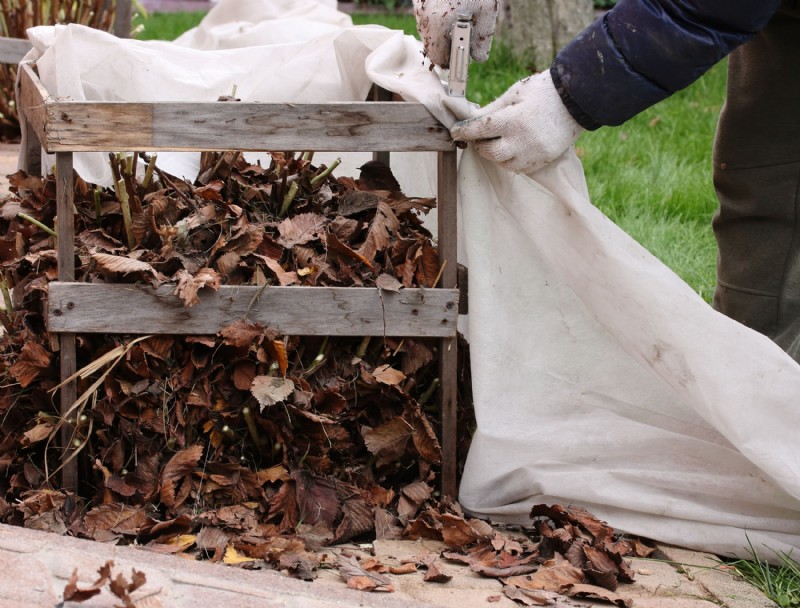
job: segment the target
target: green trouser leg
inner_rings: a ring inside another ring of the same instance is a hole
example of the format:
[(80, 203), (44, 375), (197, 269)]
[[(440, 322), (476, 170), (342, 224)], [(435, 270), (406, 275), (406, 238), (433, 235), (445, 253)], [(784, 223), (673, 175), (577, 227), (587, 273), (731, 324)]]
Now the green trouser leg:
[(714, 181), (720, 203), (713, 225), (719, 248), (716, 289), (713, 304), (717, 310), (770, 337), (794, 358), (800, 360), (800, 2), (784, 2), (782, 8), (762, 32), (730, 55), (727, 98), (721, 114), (714, 151)]

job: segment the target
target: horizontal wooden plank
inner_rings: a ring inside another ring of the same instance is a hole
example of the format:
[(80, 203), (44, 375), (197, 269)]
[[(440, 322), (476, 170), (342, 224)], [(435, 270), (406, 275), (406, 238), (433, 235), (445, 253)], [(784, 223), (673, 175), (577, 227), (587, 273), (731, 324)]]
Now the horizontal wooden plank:
[(0, 37), (0, 63), (7, 64), (18, 64), (32, 47), (32, 43), (27, 39)]
[(397, 151), (452, 150), (453, 145), (449, 132), (420, 104), (397, 102), (343, 102), (320, 104), (201, 102), (190, 103), (156, 102), (149, 103), (52, 101), (47, 103), (44, 147), (48, 152), (69, 151), (107, 151), (140, 150), (151, 151), (262, 150), (371, 151), (380, 150)]
[(214, 334), (235, 320), (244, 319), (270, 327), (285, 335), (376, 336), (409, 336), (451, 337), (457, 335), (458, 289), (402, 289), (399, 293), (371, 288), (346, 287), (342, 288), (290, 286), (286, 287), (224, 286), (217, 292), (207, 289), (199, 291), (200, 303), (188, 308), (173, 293), (175, 285), (164, 285), (156, 289), (147, 286), (127, 284), (94, 284), (67, 282), (51, 282), (49, 288), (48, 329), (52, 332), (136, 334)]

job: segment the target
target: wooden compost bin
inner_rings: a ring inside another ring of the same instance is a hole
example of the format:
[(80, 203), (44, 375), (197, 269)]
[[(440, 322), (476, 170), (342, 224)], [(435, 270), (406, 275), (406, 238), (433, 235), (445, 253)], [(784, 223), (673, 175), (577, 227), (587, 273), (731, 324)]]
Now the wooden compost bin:
[[(59, 337), (61, 381), (76, 373), (76, 333), (175, 334), (215, 334), (234, 319), (245, 317), (288, 335), (435, 337), (441, 340), (439, 354), (443, 496), (456, 497), (456, 436), (458, 291), (456, 253), (456, 151), (448, 131), (421, 104), (398, 101), (343, 102), (315, 104), (190, 102), (81, 102), (52, 99), (31, 65), (20, 65), (19, 114), (28, 143), (29, 172), (38, 171), (40, 148), (56, 156), (57, 194), (58, 280), (49, 284), (48, 330)], [(441, 281), (437, 289), (410, 288), (394, 293), (366, 287), (331, 287), (271, 286), (263, 290), (255, 286), (224, 286), (218, 292), (200, 291), (201, 303), (186, 309), (168, 285), (160, 289), (130, 284), (91, 284), (75, 282), (73, 152), (166, 151), (229, 151), (295, 150), (349, 152), (369, 152), (386, 163), (393, 151), (434, 151), (438, 153), (438, 240)], [(60, 411), (65, 415), (77, 398), (75, 381), (60, 388)], [(77, 466), (74, 458), (62, 469), (62, 487), (76, 488)], [(66, 424), (61, 428), (62, 460), (68, 460), (73, 429)], [(376, 90), (372, 99), (390, 99), (385, 91)]]

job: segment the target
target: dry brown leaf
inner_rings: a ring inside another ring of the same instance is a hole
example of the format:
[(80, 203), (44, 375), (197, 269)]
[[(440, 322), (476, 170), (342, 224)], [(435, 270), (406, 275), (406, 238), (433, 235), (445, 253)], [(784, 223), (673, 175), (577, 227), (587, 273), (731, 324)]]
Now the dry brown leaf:
[(414, 409), (411, 415), (411, 421), (413, 428), (412, 440), (420, 456), (428, 462), (435, 464), (441, 463), (441, 446), (435, 433), (429, 421), (419, 409)]
[(373, 531), (375, 523), (373, 513), (373, 507), (365, 500), (357, 495), (344, 501), (341, 508), (342, 512), (342, 519), (335, 532), (335, 542), (344, 542), (353, 538), (358, 537)]
[(275, 404), (284, 400), (291, 395), (294, 390), (294, 384), (291, 379), (269, 376), (256, 376), (253, 381), (250, 390), (259, 403), (263, 412), (264, 408)]
[(247, 360), (243, 360), (235, 363), (232, 367), (231, 374), (231, 378), (235, 387), (240, 390), (249, 390), (256, 375), (256, 366), (254, 362)]
[(291, 473), (291, 478), (295, 481), (297, 502), (300, 516), (305, 523), (312, 525), (322, 522), (328, 526), (332, 526), (340, 511), (340, 502), (333, 480), (314, 475), (310, 473), (298, 470)]
[(554, 605), (565, 608), (586, 608), (585, 603), (577, 603), (573, 602), (560, 593), (550, 591), (522, 589), (517, 587), (506, 585), (503, 589), (505, 596), (525, 606), (550, 606)]
[(402, 417), (398, 416), (375, 428), (361, 427), (361, 433), (367, 448), (371, 453), (379, 457), (379, 466), (396, 460), (403, 456), (410, 437), (413, 430)]
[(563, 564), (550, 567), (543, 567), (533, 574), (520, 576), (515, 576), (503, 579), (504, 583), (524, 589), (541, 590), (560, 592), (569, 585), (581, 584), (586, 581), (584, 574), (580, 569), (568, 564)]
[(137, 535), (145, 526), (149, 526), (152, 522), (146, 511), (141, 507), (117, 503), (100, 504), (88, 511), (84, 517), (84, 524), (91, 534), (98, 530), (110, 531), (118, 534)]
[(378, 251), (383, 251), (389, 244), (389, 238), (390, 234), (398, 230), (401, 225), (389, 206), (384, 202), (379, 202), (375, 216), (369, 227), (366, 239), (357, 252), (372, 263)]
[(212, 561), (219, 561), (228, 545), (231, 538), (231, 534), (220, 529), (221, 528), (210, 526), (206, 526), (201, 528), (196, 537), (195, 543), (198, 549), (206, 551), (213, 554)]
[(369, 268), (374, 268), (372, 261), (356, 251), (346, 244), (342, 242), (332, 233), (328, 233), (325, 237), (326, 246), (329, 254), (335, 254), (356, 260), (364, 264)]
[(422, 563), (427, 569), (423, 579), (427, 582), (446, 583), (452, 580), (452, 576), (442, 570), (440, 562), (435, 554), (428, 554), (422, 558)]
[(223, 563), (230, 565), (237, 565), (245, 563), (249, 563), (255, 561), (253, 558), (243, 555), (236, 550), (233, 546), (228, 546), (225, 550), (223, 559)]
[(403, 285), (394, 276), (384, 273), (382, 273), (376, 278), (375, 283), (377, 287), (383, 290), (399, 293)]
[(282, 339), (267, 340), (264, 345), (272, 360), (278, 363), (279, 367), (279, 371), (282, 376), (285, 376), (288, 368), (288, 357), (286, 345)]
[(45, 370), (49, 367), (51, 358), (51, 353), (37, 343), (31, 341), (25, 343), (20, 354), (15, 363), (8, 369), (23, 388), (28, 386)]
[(462, 517), (447, 513), (443, 513), (441, 517), (442, 526), (441, 531), (443, 541), (449, 546), (466, 546), (482, 540), (487, 540), (491, 538), (494, 532), (490, 525), (480, 520), (474, 519), (467, 521)]
[(391, 566), (388, 571), (392, 574), (398, 575), (409, 574), (417, 572), (417, 564), (413, 562), (408, 562), (399, 566)]
[(417, 282), (420, 286), (430, 288), (434, 287), (440, 272), (440, 266), (438, 254), (438, 250), (430, 245), (424, 244), (418, 251), (418, 257), (416, 261), (416, 278)]
[(363, 568), (356, 557), (341, 555), (336, 556), (338, 569), (341, 577), (347, 584), (349, 588), (366, 591), (377, 591), (394, 592), (394, 587), (391, 583), (390, 579), (378, 573), (371, 572)]
[(401, 372), (393, 368), (388, 364), (385, 364), (378, 367), (373, 371), (373, 375), (377, 381), (387, 385), (397, 385), (404, 381), (407, 377)]
[(290, 248), (319, 239), (325, 230), (325, 221), (324, 217), (313, 213), (306, 213), (293, 216), (282, 221), (278, 226), (279, 235), (278, 242), (285, 247)]
[(617, 576), (619, 571), (615, 562), (604, 552), (598, 549), (585, 545), (582, 549), (588, 561), (586, 569), (587, 574), (595, 583), (612, 591), (615, 591), (617, 587)]
[(78, 569), (75, 567), (63, 591), (63, 601), (82, 602), (87, 600), (102, 592), (102, 585), (95, 584), (81, 590), (77, 585), (78, 581)]
[(185, 477), (191, 474), (198, 465), (203, 452), (203, 447), (200, 443), (175, 453), (165, 466), (161, 474), (161, 489), (160, 494), (161, 502), (170, 508), (176, 506), (176, 485)]
[(39, 423), (24, 433), (21, 440), (21, 445), (24, 447), (28, 447), (33, 444), (45, 439), (52, 433), (55, 424), (51, 421), (45, 421)]
[(300, 282), (297, 272), (284, 270), (279, 261), (265, 256), (264, 263), (275, 276), (281, 286), (292, 285)]
[(262, 469), (256, 472), (259, 486), (269, 482), (286, 481), (290, 478), (288, 472), (283, 465), (276, 465), (267, 469)]
[(238, 320), (223, 328), (219, 333), (223, 338), (225, 344), (231, 345), (237, 347), (243, 347), (257, 344), (265, 334), (265, 328), (261, 325), (257, 323), (249, 323), (242, 320)]
[(216, 261), (216, 268), (220, 275), (226, 277), (233, 274), (238, 267), (241, 261), (241, 255), (236, 252), (227, 252), (219, 257)]
[(622, 597), (613, 592), (598, 586), (583, 584), (573, 584), (565, 587), (563, 592), (572, 597), (577, 597), (603, 600), (624, 608), (633, 608), (633, 600)]
[(101, 272), (124, 274), (145, 274), (154, 277), (158, 276), (155, 270), (149, 263), (127, 257), (107, 254), (95, 252), (91, 254), (91, 257)]
[(178, 283), (173, 293), (183, 300), (184, 306), (188, 308), (199, 303), (198, 291), (203, 288), (209, 288), (215, 291), (219, 290), (221, 283), (220, 275), (214, 270), (210, 268), (201, 268), (194, 276), (183, 270), (179, 271), (177, 275)]

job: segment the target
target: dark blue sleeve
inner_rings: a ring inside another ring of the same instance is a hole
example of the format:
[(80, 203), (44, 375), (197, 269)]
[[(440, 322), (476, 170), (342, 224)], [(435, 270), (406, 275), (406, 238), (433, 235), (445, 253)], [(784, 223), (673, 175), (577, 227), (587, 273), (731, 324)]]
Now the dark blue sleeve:
[(780, 0), (621, 0), (615, 7), (588, 27), (559, 53), (551, 67), (554, 83), (569, 111), (584, 128), (593, 129), (606, 125), (619, 125), (638, 113), (692, 83), (721, 59), (764, 27), (780, 5)]

